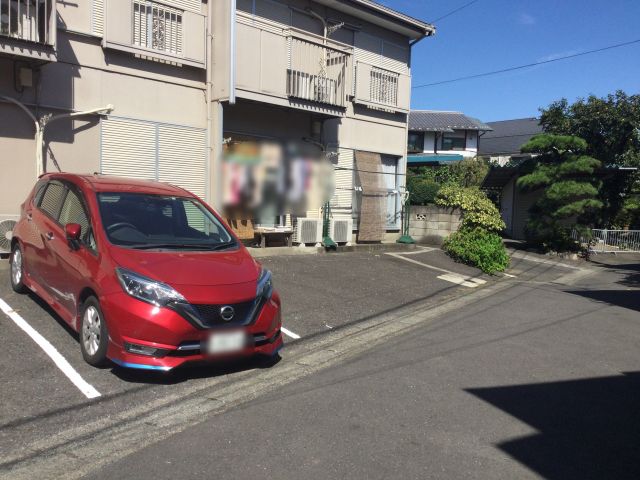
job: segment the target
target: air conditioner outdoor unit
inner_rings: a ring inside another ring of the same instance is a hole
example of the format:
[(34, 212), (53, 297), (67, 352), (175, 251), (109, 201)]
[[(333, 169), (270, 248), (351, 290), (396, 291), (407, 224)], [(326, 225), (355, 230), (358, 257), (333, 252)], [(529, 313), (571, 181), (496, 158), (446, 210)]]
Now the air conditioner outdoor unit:
[(352, 240), (353, 224), (353, 218), (343, 217), (345, 218), (335, 218), (331, 219), (330, 226), (330, 231), (329, 233), (332, 240), (337, 243), (345, 243), (349, 244)]
[(314, 245), (319, 244), (322, 240), (322, 219), (306, 218), (297, 218), (293, 239), (293, 242), (303, 245), (310, 244)]
[(12, 233), (15, 226), (19, 218), (19, 215), (6, 215), (0, 214), (0, 254), (6, 254), (10, 253), (11, 247), (11, 243)]

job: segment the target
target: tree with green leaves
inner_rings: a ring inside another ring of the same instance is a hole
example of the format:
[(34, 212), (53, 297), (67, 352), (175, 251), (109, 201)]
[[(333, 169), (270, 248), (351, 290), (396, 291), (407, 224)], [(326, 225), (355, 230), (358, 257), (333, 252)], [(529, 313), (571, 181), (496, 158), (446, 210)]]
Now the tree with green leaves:
[[(545, 132), (556, 135), (570, 135), (580, 137), (587, 142), (586, 154), (601, 160), (607, 166), (640, 167), (640, 95), (628, 95), (620, 90), (603, 98), (591, 96), (586, 99), (579, 99), (571, 105), (565, 98), (555, 102), (541, 110), (540, 122)], [(599, 197), (603, 202), (601, 223), (608, 226), (616, 222), (616, 218), (623, 212), (627, 212), (637, 203), (637, 198), (640, 193), (640, 173), (631, 176), (612, 175), (604, 179), (599, 192)]]
[(539, 197), (530, 210), (530, 219), (525, 230), (529, 239), (544, 247), (555, 250), (566, 250), (573, 246), (569, 233), (570, 229), (584, 230), (590, 216), (602, 208), (603, 203), (598, 197), (599, 183), (593, 173), (601, 166), (601, 162), (586, 154), (587, 144), (584, 139), (573, 136), (542, 134), (535, 136), (521, 148), (523, 152), (536, 155), (523, 166), (525, 174), (518, 179), (517, 185), (521, 190), (539, 193)]

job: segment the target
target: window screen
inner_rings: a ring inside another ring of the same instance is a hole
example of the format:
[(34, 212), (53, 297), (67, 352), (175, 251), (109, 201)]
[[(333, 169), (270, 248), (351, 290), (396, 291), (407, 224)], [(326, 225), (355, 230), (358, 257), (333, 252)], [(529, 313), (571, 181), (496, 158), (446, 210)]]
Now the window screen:
[(64, 202), (60, 215), (59, 222), (63, 225), (71, 223), (78, 223), (81, 227), (81, 236), (84, 238), (89, 228), (89, 221), (82, 204), (82, 202), (78, 194), (70, 190)]
[(65, 189), (59, 182), (50, 182), (42, 198), (40, 206), (41, 209), (53, 218), (57, 220), (60, 209), (60, 206), (64, 197)]

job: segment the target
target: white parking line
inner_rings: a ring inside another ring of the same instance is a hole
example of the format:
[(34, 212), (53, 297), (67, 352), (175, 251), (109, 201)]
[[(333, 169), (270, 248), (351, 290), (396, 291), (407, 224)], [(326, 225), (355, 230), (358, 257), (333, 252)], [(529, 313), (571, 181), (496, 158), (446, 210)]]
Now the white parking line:
[(297, 334), (283, 327), (281, 327), (281, 331), (286, 335), (294, 339), (298, 339), (302, 338)]
[(471, 288), (475, 288), (487, 282), (486, 281), (475, 277), (467, 277), (445, 269), (437, 267), (412, 259), (403, 257), (404, 253), (386, 253), (386, 254), (423, 267), (445, 273), (437, 277), (439, 279)]
[(99, 397), (101, 394), (91, 385), (84, 380), (79, 374), (69, 363), (56, 349), (51, 343), (32, 327), (2, 299), (0, 299), (0, 308), (12, 321), (33, 339), (78, 389), (89, 399)]

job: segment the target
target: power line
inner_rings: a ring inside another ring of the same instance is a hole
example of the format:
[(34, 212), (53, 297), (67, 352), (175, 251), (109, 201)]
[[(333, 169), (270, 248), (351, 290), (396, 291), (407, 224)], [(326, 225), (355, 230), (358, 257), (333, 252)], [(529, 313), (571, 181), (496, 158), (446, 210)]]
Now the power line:
[(465, 4), (434, 20), (429, 23), (435, 23), (444, 19), (471, 5), (475, 3), (480, 0), (473, 0)]
[(414, 89), (435, 86), (465, 80), (483, 77), (518, 70), (559, 61), (596, 53), (621, 47), (637, 43), (640, 43), (640, 39), (626, 42), (600, 48), (579, 53), (573, 54), (551, 59), (502, 69), (493, 71), (460, 77), (452, 79), (435, 82), (427, 84), (418, 85), (411, 87)]

